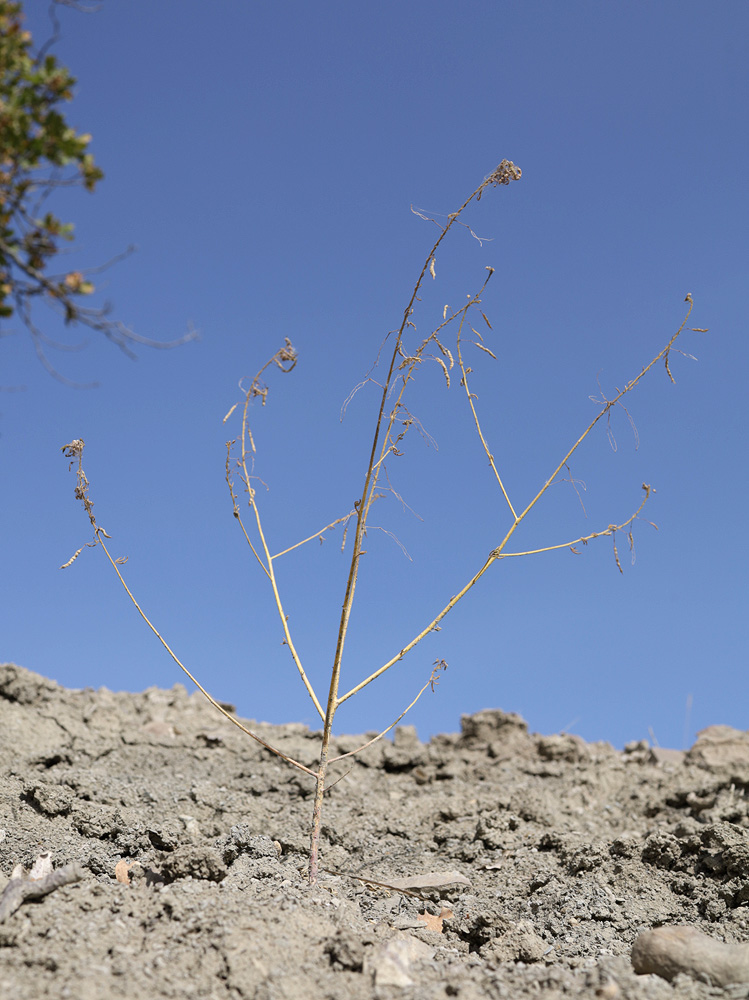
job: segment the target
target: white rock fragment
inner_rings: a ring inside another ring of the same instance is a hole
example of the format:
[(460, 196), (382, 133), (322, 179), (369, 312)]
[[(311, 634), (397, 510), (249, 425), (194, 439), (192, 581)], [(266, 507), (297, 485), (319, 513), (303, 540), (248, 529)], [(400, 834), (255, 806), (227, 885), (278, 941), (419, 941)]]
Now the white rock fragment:
[(634, 942), (631, 953), (631, 959), (635, 972), (642, 974), (653, 973), (669, 981), (681, 973), (714, 986), (725, 986), (729, 984), (749, 983), (749, 944), (728, 944), (714, 939), (689, 926), (665, 926), (641, 933)]
[(376, 986), (390, 986), (405, 987), (414, 985), (414, 980), (410, 974), (414, 965), (419, 962), (430, 960), (434, 954), (434, 949), (418, 939), (409, 935), (399, 935), (381, 946), (373, 955), (365, 960), (364, 971), (370, 973)]
[(457, 871), (448, 871), (446, 872), (437, 872), (401, 878), (390, 878), (387, 883), (391, 888), (415, 891), (433, 889), (442, 889), (451, 886), (461, 886), (470, 887), (471, 883), (469, 879)]

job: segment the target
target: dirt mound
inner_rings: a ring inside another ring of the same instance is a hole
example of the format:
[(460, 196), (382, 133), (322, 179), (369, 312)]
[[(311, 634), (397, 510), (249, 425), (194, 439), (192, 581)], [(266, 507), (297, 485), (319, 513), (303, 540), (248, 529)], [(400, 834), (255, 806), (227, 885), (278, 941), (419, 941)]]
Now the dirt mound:
[[(672, 981), (633, 972), (629, 954), (638, 932), (665, 924), (686, 924), (725, 942), (749, 941), (749, 735), (719, 726), (706, 731), (687, 754), (632, 744), (622, 752), (568, 735), (530, 735), (522, 718), (491, 709), (463, 719), (461, 734), (442, 735), (423, 745), (409, 726), (344, 763), (351, 769), (327, 794), (322, 834), (324, 875), (314, 888), (305, 883), (313, 783), (221, 720), (199, 694), (188, 695), (183, 686), (134, 694), (68, 690), (20, 667), (0, 665), (0, 894), (18, 864), (30, 869), (39, 855), (50, 851), (54, 868), (78, 864), (84, 877), (14, 911), (0, 925), (0, 996), (15, 1000), (173, 997), (362, 1000), (369, 997), (462, 998), (508, 997), (705, 998), (727, 993), (681, 973)], [(259, 734), (302, 763), (314, 766), (320, 737), (302, 725), (258, 726)], [(350, 736), (337, 738), (338, 752), (347, 752), (364, 740)], [(747, 997), (747, 986), (728, 986), (727, 995)]]

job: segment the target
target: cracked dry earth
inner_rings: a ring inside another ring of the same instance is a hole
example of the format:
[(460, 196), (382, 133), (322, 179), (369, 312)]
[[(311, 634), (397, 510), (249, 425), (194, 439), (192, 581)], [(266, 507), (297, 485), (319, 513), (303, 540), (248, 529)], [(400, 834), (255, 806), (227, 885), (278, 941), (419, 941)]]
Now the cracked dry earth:
[[(27, 900), (0, 923), (0, 998), (11, 1000), (201, 997), (216, 1000), (329, 998), (333, 1000), (602, 997), (641, 1000), (749, 996), (749, 983), (721, 987), (681, 973), (672, 980), (634, 973), (629, 953), (639, 931), (682, 923), (727, 943), (749, 940), (749, 734), (718, 726), (705, 731), (687, 754), (632, 744), (622, 752), (569, 735), (535, 736), (518, 716), (491, 709), (463, 718), (461, 731), (420, 743), (411, 727), (403, 727), (353, 760), (353, 770), (327, 794), (322, 835), (324, 875), (314, 888), (305, 883), (312, 787), (306, 779), (220, 719), (199, 694), (188, 695), (183, 686), (134, 694), (68, 689), (18, 666), (0, 665), (0, 894), (19, 863), (28, 869), (47, 851), (56, 869), (76, 863), (84, 877), (35, 901)], [(260, 726), (259, 734), (305, 764), (315, 765), (319, 736), (301, 725)], [(436, 886), (405, 890), (401, 881), (437, 873)], [(339, 753), (355, 748), (362, 738), (337, 738)]]

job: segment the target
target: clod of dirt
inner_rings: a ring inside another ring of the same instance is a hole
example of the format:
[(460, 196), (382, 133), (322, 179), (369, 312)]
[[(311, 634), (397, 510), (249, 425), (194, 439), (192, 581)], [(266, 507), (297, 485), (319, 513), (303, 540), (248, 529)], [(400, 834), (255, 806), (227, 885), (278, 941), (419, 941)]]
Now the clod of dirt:
[(520, 962), (529, 963), (540, 962), (549, 951), (549, 945), (536, 933), (532, 923), (525, 921), (519, 921), (504, 933), (494, 938), (482, 947), (480, 953), (485, 960), (496, 965), (508, 962)]
[(696, 764), (709, 769), (726, 768), (740, 775), (745, 780), (749, 779), (749, 732), (740, 731), (729, 726), (715, 725), (699, 732), (697, 741), (687, 754), (687, 762)]
[(162, 866), (162, 871), (166, 881), (171, 882), (188, 877), (219, 882), (228, 874), (228, 870), (218, 851), (210, 847), (188, 844), (178, 848), (166, 857)]

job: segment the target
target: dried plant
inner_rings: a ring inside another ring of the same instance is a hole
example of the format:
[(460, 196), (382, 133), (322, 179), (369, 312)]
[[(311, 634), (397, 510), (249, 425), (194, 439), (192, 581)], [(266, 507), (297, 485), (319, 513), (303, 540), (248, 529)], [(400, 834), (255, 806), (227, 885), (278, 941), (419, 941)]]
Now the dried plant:
[[(300, 678), (323, 723), (319, 762), (315, 770), (289, 757), (246, 728), (207, 692), (165, 641), (131, 593), (105, 541), (110, 537), (96, 522), (88, 493), (89, 485), (82, 466), (83, 440), (76, 440), (64, 447), (65, 455), (77, 463), (76, 497), (83, 503), (94, 530), (93, 546), (100, 544), (135, 607), (175, 661), (219, 712), (259, 743), (316, 782), (310, 840), (309, 879), (313, 884), (319, 875), (321, 818), (329, 766), (356, 754), (389, 733), (430, 687), (433, 691), (447, 663), (437, 659), (426, 683), (393, 723), (362, 746), (346, 754), (330, 756), (333, 721), (339, 706), (369, 686), (413, 650), (429, 633), (439, 630), (442, 621), (495, 563), (505, 559), (585, 545), (596, 538), (612, 537), (616, 564), (622, 570), (616, 540), (621, 533), (633, 547), (633, 527), (654, 491), (644, 483), (641, 502), (627, 520), (541, 549), (508, 552), (507, 547), (514, 534), (552, 484), (568, 477), (570, 459), (601, 419), (607, 422), (614, 407), (624, 407), (623, 399), (661, 359), (671, 379), (669, 359), (693, 309), (691, 295), (687, 295), (688, 314), (666, 345), (643, 370), (611, 398), (597, 398), (598, 412), (561, 459), (530, 502), (522, 506), (512, 501), (484, 434), (469, 381), (472, 370), (463, 355), (467, 329), (471, 331), (475, 348), (495, 357), (471, 322), (476, 314), (488, 329), (492, 328), (481, 307), (481, 296), (494, 271), (491, 267), (481, 285), (459, 310), (444, 309), (441, 322), (417, 345), (410, 344), (415, 328), (412, 317), (426, 275), (435, 276), (436, 256), (444, 239), (456, 224), (465, 226), (460, 217), (470, 202), (479, 200), (487, 187), (505, 185), (521, 177), (521, 170), (506, 159), (483, 181), (458, 210), (438, 225), (439, 235), (426, 257), (398, 329), (388, 336), (387, 376), (378, 383), (369, 375), (356, 389), (369, 382), (379, 386), (379, 405), (361, 494), (353, 509), (292, 546), (273, 554), (264, 529), (252, 469), (255, 447), (249, 421), (251, 403), (258, 398), (265, 405), (269, 389), (261, 376), (271, 367), (289, 373), (297, 363), (296, 353), (289, 339), (243, 390), (244, 399), (228, 411), (225, 422), (240, 408), (241, 434), (227, 443), (226, 478), (236, 520), (258, 564), (268, 579), (287, 645)], [(389, 660), (341, 694), (342, 664), (366, 534), (373, 503), (387, 491), (395, 492), (387, 479), (386, 459), (401, 454), (400, 444), (416, 422), (403, 400), (417, 370), (426, 360), (438, 364), (449, 387), (456, 366), (479, 438), (510, 514), (509, 529), (475, 572), (426, 625)], [(320, 700), (306, 672), (291, 632), (276, 573), (277, 559), (310, 541), (321, 538), (337, 524), (345, 524), (344, 540), (353, 533), (348, 573), (326, 701)], [(240, 480), (244, 497), (241, 503), (233, 476)], [(252, 525), (249, 529), (242, 516), (248, 507)], [(444, 342), (450, 331), (454, 331), (453, 347)], [(80, 553), (80, 549), (65, 566), (69, 566)]]

